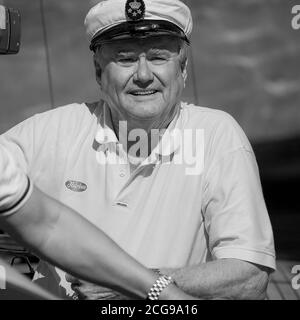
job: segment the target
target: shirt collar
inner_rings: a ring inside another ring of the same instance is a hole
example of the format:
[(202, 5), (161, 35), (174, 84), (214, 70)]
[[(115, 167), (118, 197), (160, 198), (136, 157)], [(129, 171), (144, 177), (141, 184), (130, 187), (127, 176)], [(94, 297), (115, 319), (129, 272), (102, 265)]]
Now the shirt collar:
[(157, 161), (166, 162), (170, 162), (172, 157), (179, 149), (181, 145), (180, 122), (181, 124), (180, 113), (181, 108), (175, 113), (175, 116), (171, 122), (168, 127), (163, 133), (160, 138), (160, 142), (157, 145), (152, 151), (150, 155), (142, 164), (153, 163)]
[(100, 145), (105, 145), (111, 143), (115, 143), (115, 144), (119, 143), (118, 139), (113, 129), (111, 128), (113, 128), (110, 111), (105, 102), (103, 105), (103, 112), (99, 115), (98, 122), (97, 130), (96, 134), (95, 139)]
[[(181, 140), (180, 129), (182, 129), (182, 120), (180, 116), (182, 108), (181, 104), (174, 116), (167, 129), (163, 132), (161, 136), (160, 141), (156, 147), (152, 151), (149, 157), (142, 162), (142, 165), (150, 164), (155, 162), (158, 160), (163, 161), (164, 159), (168, 159), (179, 150), (181, 144)], [(101, 150), (106, 150), (110, 144), (118, 145), (119, 141), (113, 129), (113, 128), (110, 110), (105, 102), (103, 105), (103, 110), (100, 114), (98, 118), (98, 124), (95, 139), (99, 144), (101, 146)]]

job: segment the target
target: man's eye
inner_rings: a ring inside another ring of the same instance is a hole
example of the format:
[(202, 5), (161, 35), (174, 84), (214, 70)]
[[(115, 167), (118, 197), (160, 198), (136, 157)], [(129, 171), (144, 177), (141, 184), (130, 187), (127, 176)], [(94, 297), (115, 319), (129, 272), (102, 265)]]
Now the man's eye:
[(150, 61), (154, 63), (163, 63), (167, 61), (167, 58), (163, 56), (151, 56), (153, 57), (149, 57), (149, 61)]
[(118, 62), (125, 64), (134, 63), (136, 59), (132, 58), (120, 58), (119, 57)]

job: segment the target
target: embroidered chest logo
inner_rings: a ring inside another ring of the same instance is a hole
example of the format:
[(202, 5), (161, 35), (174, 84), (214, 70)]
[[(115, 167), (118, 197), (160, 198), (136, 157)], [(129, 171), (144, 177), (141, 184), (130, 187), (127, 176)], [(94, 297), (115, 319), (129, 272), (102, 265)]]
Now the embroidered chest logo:
[(129, 20), (136, 21), (143, 19), (145, 14), (145, 4), (143, 0), (127, 0), (125, 9), (126, 11), (126, 15)]
[(83, 192), (87, 190), (87, 185), (84, 183), (77, 181), (68, 180), (65, 184), (66, 187), (71, 190), (75, 192)]

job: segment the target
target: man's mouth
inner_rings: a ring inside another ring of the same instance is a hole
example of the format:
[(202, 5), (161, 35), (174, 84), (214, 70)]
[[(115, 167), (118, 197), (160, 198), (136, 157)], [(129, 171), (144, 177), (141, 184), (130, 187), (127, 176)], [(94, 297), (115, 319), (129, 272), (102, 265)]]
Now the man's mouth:
[(154, 94), (158, 92), (157, 90), (132, 90), (134, 91), (130, 91), (129, 93), (135, 96), (149, 96)]

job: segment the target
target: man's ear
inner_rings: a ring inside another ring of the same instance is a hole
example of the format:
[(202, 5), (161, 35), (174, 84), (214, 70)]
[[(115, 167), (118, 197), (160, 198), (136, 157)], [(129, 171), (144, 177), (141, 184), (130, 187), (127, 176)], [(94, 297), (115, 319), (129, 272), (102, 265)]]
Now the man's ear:
[(95, 69), (96, 75), (96, 79), (97, 83), (101, 86), (101, 68), (99, 63), (95, 55), (95, 53), (93, 58)]
[(184, 81), (184, 87), (187, 79), (187, 71), (188, 59), (184, 60), (186, 61), (183, 61), (181, 68), (182, 68), (182, 74)]

